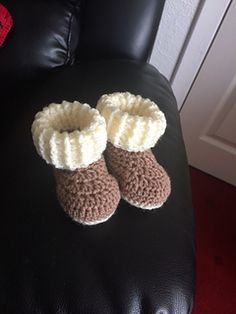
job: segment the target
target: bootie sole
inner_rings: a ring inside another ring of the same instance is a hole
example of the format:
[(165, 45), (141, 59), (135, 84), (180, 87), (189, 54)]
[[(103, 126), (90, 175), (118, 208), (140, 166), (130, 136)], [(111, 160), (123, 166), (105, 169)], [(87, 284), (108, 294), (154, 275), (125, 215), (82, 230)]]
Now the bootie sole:
[(77, 222), (86, 226), (86, 225), (90, 226), (103, 223), (110, 219), (114, 214), (116, 210), (114, 210), (113, 213), (112, 213), (108, 216), (107, 217), (100, 220), (89, 221), (85, 221), (71, 217), (68, 213), (68, 215), (71, 219), (72, 218), (73, 221)]
[(136, 203), (131, 200), (128, 199), (122, 196), (123, 201), (124, 200), (133, 206), (139, 208), (147, 210), (150, 210), (159, 208), (163, 206), (164, 202), (162, 203), (161, 203), (154, 205), (145, 205)]

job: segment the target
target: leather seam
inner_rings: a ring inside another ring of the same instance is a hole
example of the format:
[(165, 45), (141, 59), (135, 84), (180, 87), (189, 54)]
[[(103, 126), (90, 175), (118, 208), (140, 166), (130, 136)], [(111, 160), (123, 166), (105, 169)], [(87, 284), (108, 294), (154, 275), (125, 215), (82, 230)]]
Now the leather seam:
[(72, 22), (74, 15), (75, 14), (71, 13), (69, 21), (69, 26), (67, 41), (67, 51), (65, 60), (64, 65), (65, 65), (70, 61), (71, 57), (70, 46), (71, 48), (71, 30)]

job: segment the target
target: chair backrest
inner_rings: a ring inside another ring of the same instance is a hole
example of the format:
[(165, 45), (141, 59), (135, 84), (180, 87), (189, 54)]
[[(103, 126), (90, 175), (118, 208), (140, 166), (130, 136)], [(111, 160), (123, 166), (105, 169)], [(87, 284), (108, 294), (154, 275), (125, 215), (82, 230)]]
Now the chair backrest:
[(82, 0), (80, 8), (80, 36), (78, 48), (78, 59), (114, 58), (122, 58), (145, 61), (149, 58), (152, 50), (164, 5), (165, 0)]
[(2, 48), (0, 48), (0, 81), (8, 82), (30, 80), (36, 77), (40, 74), (52, 68), (69, 64), (73, 62), (75, 53), (78, 43), (79, 26), (77, 17), (76, 6), (78, 1), (58, 0), (2, 0), (1, 2), (8, 10), (12, 16), (13, 22), (13, 26), (6, 39)]
[(81, 61), (85, 59), (106, 58), (121, 58), (146, 61), (151, 53), (163, 8), (164, 0), (33, 0), (4, 0), (0, 2), (12, 13), (13, 27), (0, 51), (0, 83), (9, 82), (30, 80), (53, 68), (72, 64), (76, 61)]

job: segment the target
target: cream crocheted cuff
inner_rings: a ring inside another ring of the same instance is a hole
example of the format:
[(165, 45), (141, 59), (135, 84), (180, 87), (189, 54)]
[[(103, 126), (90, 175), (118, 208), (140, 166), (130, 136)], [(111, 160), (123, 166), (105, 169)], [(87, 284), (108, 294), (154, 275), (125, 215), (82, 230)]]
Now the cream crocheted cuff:
[(39, 154), (47, 163), (51, 164), (57, 168), (72, 170), (85, 167), (101, 158), (101, 155), (106, 146), (107, 138), (106, 125), (105, 120), (96, 109), (92, 109), (88, 104), (82, 104), (77, 101), (71, 103), (63, 100), (62, 104), (57, 104), (53, 103), (46, 107), (40, 112), (36, 114), (35, 119), (32, 125), (32, 133), (34, 143)]
[(121, 93), (105, 94), (99, 100), (97, 104), (97, 108), (106, 121), (107, 126), (108, 140), (116, 147), (129, 151), (137, 152), (144, 151), (153, 147), (154, 147), (159, 138), (164, 134), (166, 127), (166, 120), (163, 112), (159, 109), (157, 105), (149, 99), (143, 99), (140, 95), (136, 96), (128, 92)]

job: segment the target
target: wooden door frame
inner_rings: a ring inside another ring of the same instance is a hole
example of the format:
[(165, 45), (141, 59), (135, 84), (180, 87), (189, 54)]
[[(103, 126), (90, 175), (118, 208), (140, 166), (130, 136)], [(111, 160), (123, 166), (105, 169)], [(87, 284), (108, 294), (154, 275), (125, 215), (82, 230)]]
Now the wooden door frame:
[(187, 37), (186, 42), (183, 48), (171, 78), (170, 80), (174, 93), (176, 97), (179, 110), (181, 109), (197, 75), (221, 24), (230, 5), (233, 0), (206, 0), (202, 1), (200, 0), (199, 9), (195, 18), (189, 34)]

